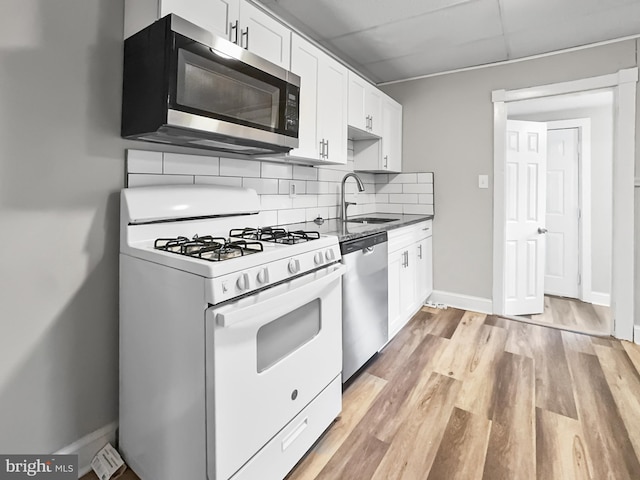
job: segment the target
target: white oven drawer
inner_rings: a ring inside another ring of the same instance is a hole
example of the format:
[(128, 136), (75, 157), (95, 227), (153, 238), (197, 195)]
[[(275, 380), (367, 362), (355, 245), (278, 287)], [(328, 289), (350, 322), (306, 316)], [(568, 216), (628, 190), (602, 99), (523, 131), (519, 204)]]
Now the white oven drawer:
[(208, 462), (209, 478), (226, 479), (233, 475), (322, 391), (341, 372), (342, 358), (342, 320), (341, 277), (345, 269), (343, 265), (337, 264), (229, 304), (208, 309), (206, 313), (207, 440), (210, 459), (215, 457), (215, 462)]
[(230, 480), (282, 480), (339, 414), (341, 410), (341, 384), (340, 375), (334, 379), (330, 385), (303, 410), (262, 449), (239, 471)]

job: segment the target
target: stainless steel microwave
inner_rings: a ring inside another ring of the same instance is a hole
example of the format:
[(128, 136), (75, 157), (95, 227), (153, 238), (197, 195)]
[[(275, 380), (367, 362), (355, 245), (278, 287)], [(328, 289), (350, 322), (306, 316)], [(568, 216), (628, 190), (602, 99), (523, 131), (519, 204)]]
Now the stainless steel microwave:
[(280, 154), (298, 146), (300, 77), (262, 58), (175, 15), (167, 15), (124, 41), (123, 99), (121, 133), (124, 138), (201, 148), (246, 155)]

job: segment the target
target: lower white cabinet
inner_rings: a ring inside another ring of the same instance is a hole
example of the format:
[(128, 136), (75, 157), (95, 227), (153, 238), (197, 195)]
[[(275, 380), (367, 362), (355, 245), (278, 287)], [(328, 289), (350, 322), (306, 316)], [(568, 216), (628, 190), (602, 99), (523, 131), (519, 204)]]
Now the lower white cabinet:
[(388, 314), (389, 322), (388, 328), (390, 340), (402, 328), (422, 305), (432, 292), (432, 221), (430, 220), (388, 232), (389, 275), (388, 280), (389, 310)]

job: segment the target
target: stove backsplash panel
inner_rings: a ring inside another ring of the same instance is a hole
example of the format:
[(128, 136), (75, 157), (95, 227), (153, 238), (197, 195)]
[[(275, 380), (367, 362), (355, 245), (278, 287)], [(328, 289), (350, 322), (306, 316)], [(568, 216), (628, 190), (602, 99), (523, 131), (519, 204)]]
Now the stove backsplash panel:
[[(261, 219), (264, 224), (285, 224), (311, 221), (319, 216), (328, 219), (338, 217), (340, 183), (345, 173), (353, 171), (353, 151), (351, 141), (347, 164), (315, 167), (281, 163), (208, 156), (127, 149), (127, 187), (168, 184), (214, 184), (240, 186), (254, 189), (260, 196), (262, 210)], [(365, 192), (358, 192), (354, 181), (348, 180), (346, 200), (358, 203), (349, 208), (349, 215), (379, 213), (434, 214), (433, 173), (378, 174), (357, 172), (365, 186)]]

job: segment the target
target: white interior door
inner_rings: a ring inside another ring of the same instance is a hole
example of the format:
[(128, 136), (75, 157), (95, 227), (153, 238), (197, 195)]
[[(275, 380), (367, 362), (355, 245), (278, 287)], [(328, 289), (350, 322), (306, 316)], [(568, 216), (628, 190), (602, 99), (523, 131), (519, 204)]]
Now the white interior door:
[(505, 261), (505, 314), (515, 315), (543, 313), (544, 307), (545, 222), (547, 135), (546, 124), (542, 122), (531, 122), (508, 120), (506, 140), (506, 228)]
[(577, 127), (568, 129), (549, 130), (547, 135), (548, 147), (547, 170), (546, 219), (546, 240), (545, 293), (579, 299), (579, 213), (578, 170), (579, 166), (578, 149), (579, 132)]

